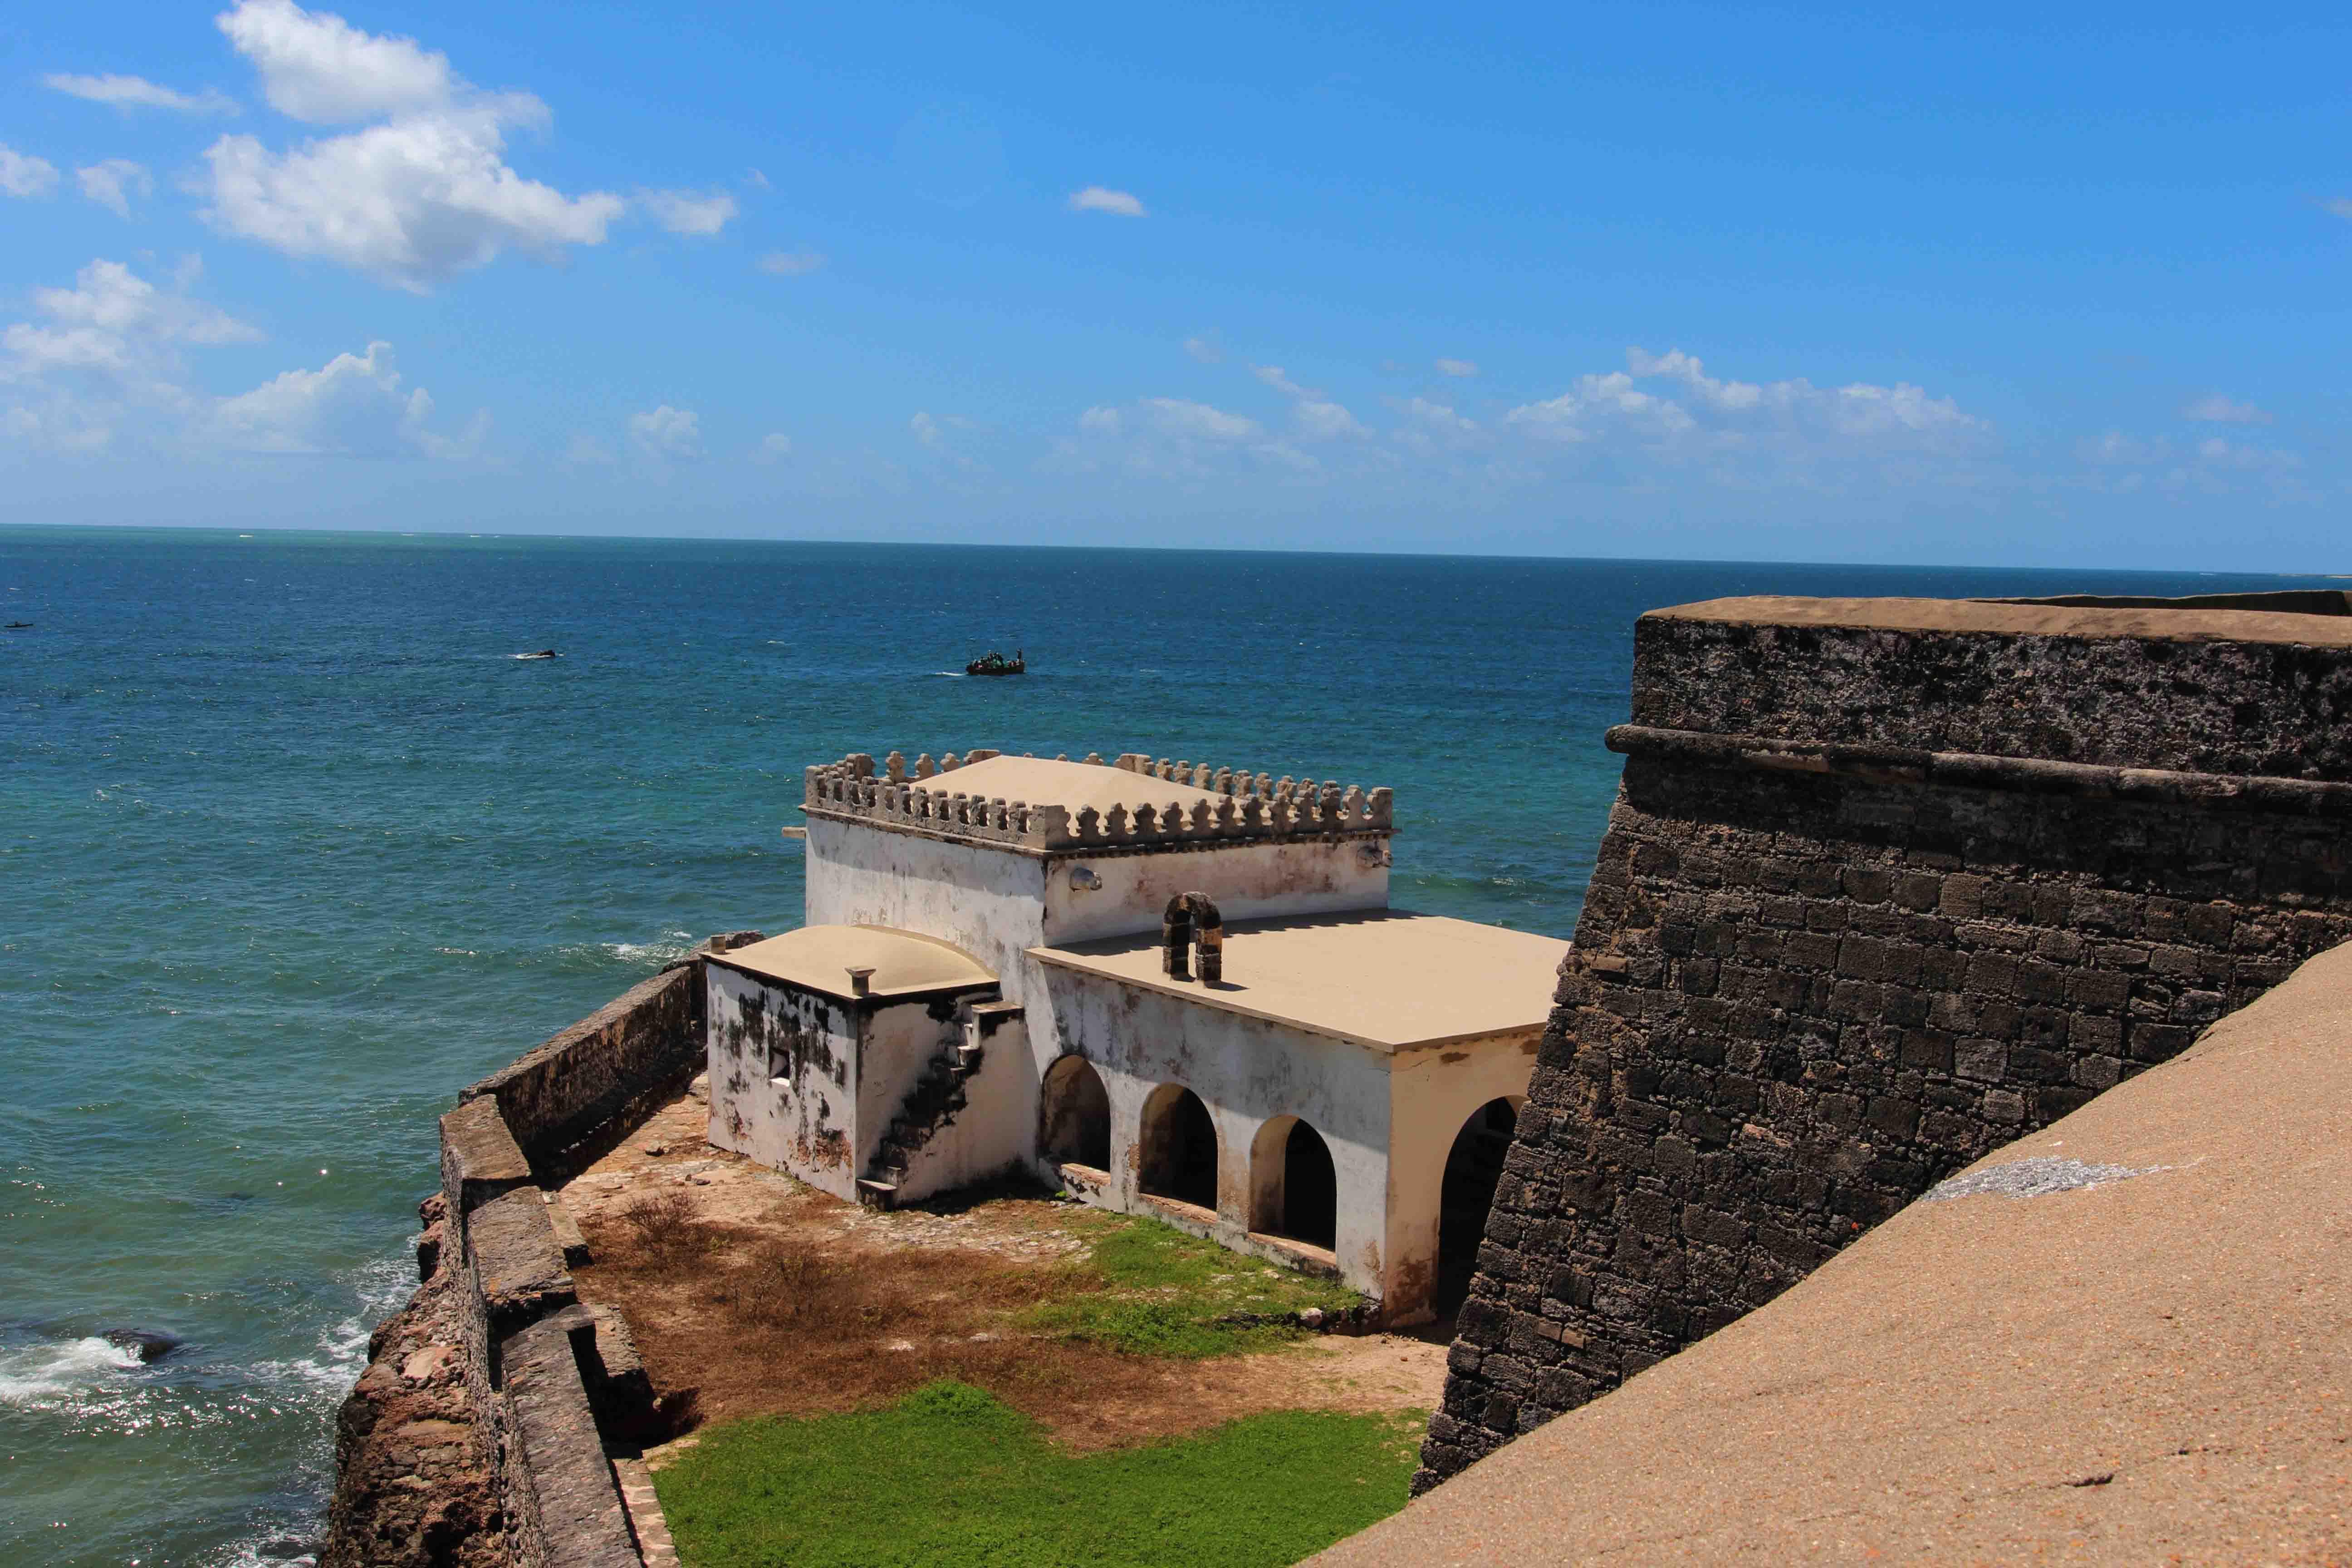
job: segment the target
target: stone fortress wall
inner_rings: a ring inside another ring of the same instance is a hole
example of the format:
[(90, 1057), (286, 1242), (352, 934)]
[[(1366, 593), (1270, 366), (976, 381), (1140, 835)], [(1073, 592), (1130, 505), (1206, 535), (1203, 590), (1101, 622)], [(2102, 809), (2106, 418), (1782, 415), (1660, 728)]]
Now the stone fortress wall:
[(1609, 732), (1625, 770), (1458, 1328), (1446, 1395), (1425, 1442), (1417, 1491), (1764, 1303), (1944, 1176), (2158, 1061), (2352, 932), (2352, 631), (2343, 595), (2126, 603), (1730, 600), (1651, 613), (1636, 627), (1633, 722)]
[(625, 1449), (649, 1414), (650, 1390), (619, 1313), (579, 1302), (568, 1268), (586, 1248), (552, 1191), (689, 1081), (705, 1062), (703, 952), (723, 952), (761, 939), (751, 931), (712, 937), (688, 956), (461, 1093), (458, 1106), (439, 1120), (442, 1189), (424, 1204), (417, 1295), (372, 1336), (370, 1364), (338, 1417), (337, 1486), (330, 1510), (322, 1568), (433, 1562), (482, 1568), (631, 1568), (670, 1558), (648, 1479), (606, 1455), (607, 1440)]

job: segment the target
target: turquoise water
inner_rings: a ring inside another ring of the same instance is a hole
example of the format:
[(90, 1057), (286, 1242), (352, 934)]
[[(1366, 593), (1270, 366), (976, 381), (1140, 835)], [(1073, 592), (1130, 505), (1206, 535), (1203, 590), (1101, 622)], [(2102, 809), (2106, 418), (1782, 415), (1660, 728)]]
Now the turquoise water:
[[(798, 848), (781, 840), (804, 764), (856, 750), (1138, 751), (1397, 789), (1399, 904), (1567, 935), (1617, 775), (1599, 737), (1625, 710), (1632, 618), (1643, 607), (1738, 593), (1985, 594), (2214, 591), (2281, 580), (1702, 564), (374, 536), (0, 530), (0, 620), (34, 623), (0, 636), (0, 1563), (229, 1564), (293, 1560), (314, 1540), (329, 1478), (332, 1410), (359, 1368), (368, 1328), (406, 1293), (414, 1202), (435, 1184), (432, 1120), (458, 1087), (605, 1000), (709, 931), (794, 923), (802, 901)], [(184, 1346), (144, 1366), (94, 1336), (118, 1326), (171, 1331)], [(1034, 674), (1004, 682), (943, 675), (980, 651), (1022, 646)]]

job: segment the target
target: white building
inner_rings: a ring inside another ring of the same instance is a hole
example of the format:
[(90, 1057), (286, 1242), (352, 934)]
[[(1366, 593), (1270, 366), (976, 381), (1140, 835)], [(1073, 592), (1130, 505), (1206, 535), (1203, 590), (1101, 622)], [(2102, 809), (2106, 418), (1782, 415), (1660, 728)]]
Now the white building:
[(1024, 1166), (1105, 1207), (1155, 1215), (1233, 1247), (1338, 1275), (1408, 1323), (1458, 1301), (1568, 944), (1550, 938), (1389, 909), (1391, 795), (1123, 755), (1117, 763), (1046, 761), (980, 752), (940, 768), (859, 755), (806, 772), (806, 926), (709, 961), (711, 1140), (846, 1198), (899, 1204)]

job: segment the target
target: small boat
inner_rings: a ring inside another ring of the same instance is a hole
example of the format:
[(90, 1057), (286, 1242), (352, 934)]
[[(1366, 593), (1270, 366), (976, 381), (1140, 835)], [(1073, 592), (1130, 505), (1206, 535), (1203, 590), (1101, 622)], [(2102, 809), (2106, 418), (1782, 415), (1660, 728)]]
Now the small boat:
[(6, 624), (5, 629), (11, 630), (25, 629), (32, 629), (34, 624), (26, 621), (12, 621)]
[(557, 650), (550, 648), (532, 652), (519, 654), (510, 657), (520, 660), (554, 659), (562, 657)]
[(982, 658), (971, 661), (964, 667), (967, 676), (1011, 676), (1025, 674), (1025, 659), (1023, 650), (1017, 649), (1013, 657), (1008, 660), (1001, 652), (992, 651)]

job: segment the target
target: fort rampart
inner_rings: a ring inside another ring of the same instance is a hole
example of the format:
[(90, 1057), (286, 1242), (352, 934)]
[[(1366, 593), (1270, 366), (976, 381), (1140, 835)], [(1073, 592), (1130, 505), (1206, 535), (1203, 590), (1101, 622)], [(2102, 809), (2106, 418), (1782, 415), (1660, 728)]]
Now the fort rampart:
[(1452, 1352), (1448, 1391), (1425, 1443), (1418, 1490), (1764, 1303), (1944, 1176), (2189, 1045), (2202, 1027), (2280, 982), (2303, 960), (2352, 936), (2352, 620), (2342, 595), (2109, 603), (1748, 599), (1652, 612), (1637, 626), (1632, 721), (1608, 735), (1625, 769)]
[(368, 1367), (338, 1418), (337, 1486), (321, 1560), (326, 1568), (446, 1561), (473, 1568), (635, 1568), (648, 1560), (606, 1440), (627, 1447), (633, 1426), (647, 1418), (650, 1392), (620, 1315), (580, 1303), (568, 1271), (583, 1246), (552, 1189), (687, 1082), (702, 1065), (702, 952), (729, 951), (760, 938), (741, 932), (712, 938), (689, 956), (467, 1090), (439, 1123), (441, 1190), (422, 1207), (427, 1227), (418, 1249), (422, 1286), (406, 1309), (375, 1331)]

